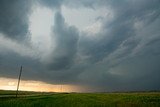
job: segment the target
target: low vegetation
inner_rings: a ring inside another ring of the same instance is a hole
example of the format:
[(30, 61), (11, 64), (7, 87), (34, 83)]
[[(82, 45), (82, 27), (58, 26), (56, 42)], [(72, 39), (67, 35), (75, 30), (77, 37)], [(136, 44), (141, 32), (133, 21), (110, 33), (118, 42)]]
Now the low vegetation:
[[(155, 92), (127, 93), (36, 93), (36, 94), (33, 92), (19, 92), (21, 93), (18, 98), (15, 98), (13, 94), (16, 92), (10, 91), (0, 91), (0, 107), (160, 107), (160, 94), (159, 92)], [(9, 96), (5, 97), (6, 94), (11, 94), (11, 96)]]

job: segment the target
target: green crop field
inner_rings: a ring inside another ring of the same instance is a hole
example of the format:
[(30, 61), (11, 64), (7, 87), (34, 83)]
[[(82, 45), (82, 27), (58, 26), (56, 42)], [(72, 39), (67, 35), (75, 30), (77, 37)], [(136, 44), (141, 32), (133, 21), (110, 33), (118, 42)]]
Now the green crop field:
[(160, 93), (158, 92), (147, 92), (127, 93), (43, 93), (25, 92), (20, 92), (20, 94), (18, 98), (15, 98), (15, 92), (13, 91), (0, 91), (0, 107), (160, 107)]

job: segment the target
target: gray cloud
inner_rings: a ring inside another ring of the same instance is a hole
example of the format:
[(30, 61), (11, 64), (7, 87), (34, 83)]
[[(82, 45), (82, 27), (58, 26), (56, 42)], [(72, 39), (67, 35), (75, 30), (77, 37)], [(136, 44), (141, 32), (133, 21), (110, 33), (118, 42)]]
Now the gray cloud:
[(38, 2), (44, 6), (51, 8), (59, 8), (64, 0), (37, 0)]
[(28, 16), (30, 12), (31, 8), (31, 0), (1, 0), (0, 3), (0, 16), (1, 14), (0, 21), (0, 32), (5, 34), (8, 37), (14, 39), (22, 40), (28, 36), (26, 36), (28, 32)]
[[(160, 37), (158, 28), (159, 20), (159, 6), (157, 5), (159, 1), (154, 0), (156, 1), (151, 2), (141, 1), (141, 3), (137, 2), (139, 1), (133, 3), (129, 1), (121, 1), (121, 3), (109, 2), (111, 7), (114, 11), (114, 19), (110, 22), (103, 25), (102, 31), (96, 35), (100, 37), (95, 39), (89, 38), (83, 35), (80, 41), (80, 53), (86, 57), (84, 61), (90, 63), (85, 69), (79, 76), (84, 82), (94, 86), (95, 85), (102, 87), (104, 87), (109, 90), (146, 90), (144, 89), (152, 90), (160, 88), (158, 84), (159, 80), (157, 75), (159, 70), (158, 64), (160, 59), (159, 54), (159, 43), (160, 43), (159, 39)], [(153, 75), (149, 80), (148, 75)], [(137, 3), (139, 6), (135, 6)], [(149, 43), (149, 46), (145, 45)], [(105, 19), (102, 20), (105, 22)]]
[(67, 69), (71, 67), (70, 66), (74, 63), (73, 61), (75, 60), (73, 60), (75, 56), (77, 51), (77, 47), (78, 37), (79, 35), (77, 29), (73, 26), (69, 26), (66, 24), (64, 19), (60, 12), (57, 12), (55, 15), (55, 24), (53, 28), (54, 36), (54, 40), (55, 38), (56, 45), (55, 49), (54, 49), (50, 59), (51, 61), (49, 63), (49, 68), (55, 70), (63, 69)]
[[(160, 13), (159, 0), (152, 0), (154, 1), (144, 0), (139, 1), (137, 0), (123, 0), (119, 1), (115, 0), (103, 0), (99, 1), (95, 0), (89, 0), (75, 1), (71, 0), (67, 2), (68, 1), (63, 0), (59, 1), (45, 0), (47, 1), (38, 1), (43, 5), (48, 7), (52, 9), (57, 9), (55, 16), (54, 25), (52, 29), (52, 34), (51, 34), (55, 47), (48, 56), (45, 62), (34, 59), (31, 57), (24, 56), (20, 56), (12, 52), (6, 55), (1, 51), (0, 56), (1, 76), (7, 76), (14, 77), (13, 72), (7, 69), (4, 69), (4, 66), (8, 65), (12, 68), (22, 63), (29, 68), (24, 77), (26, 79), (33, 79), (44, 81), (50, 83), (58, 83), (60, 82), (66, 84), (77, 84), (82, 85), (89, 86), (97, 91), (116, 91), (139, 90), (160, 90), (159, 79), (160, 72), (160, 68), (158, 64), (160, 63), (160, 33), (159, 29), (160, 21)], [(61, 5), (65, 5), (71, 8), (77, 8), (81, 7), (86, 8), (91, 8), (95, 10), (102, 7), (106, 7), (111, 9), (113, 13), (113, 18), (109, 22), (107, 16), (103, 17), (97, 16), (102, 18), (98, 19), (102, 25), (100, 31), (95, 34), (89, 32), (83, 31), (80, 32), (75, 26), (70, 26), (65, 22), (65, 18), (61, 13)], [(10, 35), (9, 32), (2, 29), (1, 32)], [(4, 24), (4, 22), (8, 25), (8, 20), (0, 23)], [(16, 31), (17, 35), (22, 32)], [(22, 25), (17, 25), (19, 28)], [(12, 57), (16, 56), (15, 59)]]
[(34, 77), (34, 80), (38, 80), (40, 79), (36, 77), (40, 77), (40, 72), (42, 73), (43, 68), (40, 62), (39, 61), (26, 56), (25, 57), (13, 52), (7, 51), (5, 52), (0, 54), (0, 74), (1, 74), (0, 76), (3, 77), (17, 78), (18, 74), (19, 74), (19, 70), (21, 65), (23, 66), (23, 75), (22, 79), (24, 80), (28, 80), (29, 79), (33, 80)]

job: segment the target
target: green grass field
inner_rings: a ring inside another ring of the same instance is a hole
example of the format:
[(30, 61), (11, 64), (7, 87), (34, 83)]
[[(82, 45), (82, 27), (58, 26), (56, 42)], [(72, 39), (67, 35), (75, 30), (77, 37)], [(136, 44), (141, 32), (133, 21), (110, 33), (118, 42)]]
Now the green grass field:
[[(15, 98), (14, 96), (15, 92), (11, 91), (0, 91), (0, 107), (160, 107), (160, 93), (158, 92), (130, 93), (43, 93), (25, 92), (20, 92), (20, 94), (18, 98)], [(10, 95), (12, 96), (2, 97), (6, 95)], [(31, 95), (33, 96), (28, 96)]]

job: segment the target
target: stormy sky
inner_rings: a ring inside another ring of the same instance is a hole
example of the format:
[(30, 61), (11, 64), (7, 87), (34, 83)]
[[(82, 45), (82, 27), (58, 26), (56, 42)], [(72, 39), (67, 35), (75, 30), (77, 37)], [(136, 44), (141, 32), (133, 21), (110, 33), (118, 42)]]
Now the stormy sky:
[(69, 84), (89, 87), (90, 90), (95, 91), (126, 91), (149, 90), (160, 90), (160, 13), (160, 0), (0, 0), (0, 77), (13, 78), (17, 78), (18, 72), (21, 65), (23, 66), (23, 80), (31, 80), (42, 81), (51, 84)]

